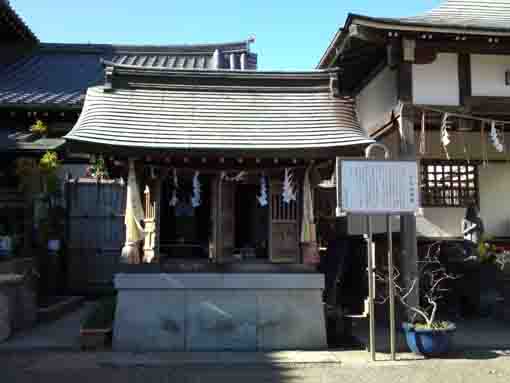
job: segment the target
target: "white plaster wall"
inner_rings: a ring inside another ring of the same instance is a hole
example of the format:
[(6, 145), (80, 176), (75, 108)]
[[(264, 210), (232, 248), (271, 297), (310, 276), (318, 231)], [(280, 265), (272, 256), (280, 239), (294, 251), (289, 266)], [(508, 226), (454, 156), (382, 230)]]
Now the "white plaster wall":
[(397, 72), (386, 66), (356, 97), (356, 104), (357, 112), (362, 128), (367, 132), (372, 132), (381, 126), (378, 126), (385, 117), (389, 120), (392, 110), (396, 105), (398, 101), (397, 78)]
[[(489, 162), (488, 167), (478, 166), (479, 178), (480, 209), (488, 234), (496, 236), (510, 236), (510, 162), (506, 161), (510, 159), (509, 154), (496, 152), (491, 144), (487, 142), (488, 160), (498, 160)], [(451, 143), (448, 147), (449, 156), (453, 159), (467, 159), (480, 161), (483, 157), (481, 147), (481, 136), (479, 132), (465, 132), (451, 135)], [(422, 209), (424, 217), (450, 235), (455, 236), (461, 236), (461, 221), (465, 213), (465, 208), (426, 207)], [(445, 155), (440, 146), (439, 132), (427, 130), (426, 143), (427, 153), (421, 158), (440, 159), (446, 159)], [(419, 145), (419, 134), (417, 131), (416, 144)], [(507, 133), (505, 142), (510, 142), (510, 138)], [(464, 146), (468, 155), (464, 153)]]
[(510, 86), (505, 85), (505, 71), (510, 70), (510, 55), (471, 55), (471, 76), (472, 96), (493, 96), (510, 97)]
[(462, 224), (462, 220), (465, 214), (465, 208), (456, 208), (434, 207), (427, 207), (422, 209), (423, 216), (427, 221), (440, 228), (447, 236), (452, 237), (462, 237), (462, 232), (461, 228)]
[(487, 168), (479, 166), (480, 203), (480, 207), (481, 215), (484, 221), (486, 231), (491, 235), (498, 236), (510, 236), (510, 163), (490, 163)]
[(459, 89), (458, 66), (458, 55), (454, 53), (439, 53), (435, 61), (429, 64), (412, 64), (412, 74), (413, 102), (416, 104), (442, 105), (459, 105)]

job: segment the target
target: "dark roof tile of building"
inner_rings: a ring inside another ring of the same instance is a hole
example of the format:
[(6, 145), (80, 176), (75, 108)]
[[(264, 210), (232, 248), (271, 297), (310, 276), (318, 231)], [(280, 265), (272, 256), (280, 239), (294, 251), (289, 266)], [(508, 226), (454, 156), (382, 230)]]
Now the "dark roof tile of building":
[(0, 69), (0, 106), (32, 107), (36, 106), (62, 108), (81, 108), (87, 87), (102, 84), (104, 77), (103, 60), (140, 67), (175, 69), (257, 69), (257, 56), (249, 50), (249, 41), (236, 43), (165, 46), (128, 46), (89, 44), (41, 44), (28, 55), (9, 66)]

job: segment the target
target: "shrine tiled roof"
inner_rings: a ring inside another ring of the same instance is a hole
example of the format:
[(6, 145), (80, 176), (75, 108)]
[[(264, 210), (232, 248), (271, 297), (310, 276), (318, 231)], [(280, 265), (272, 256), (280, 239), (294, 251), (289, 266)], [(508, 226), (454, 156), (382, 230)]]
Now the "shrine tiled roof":
[(109, 85), (89, 88), (83, 110), (75, 126), (65, 138), (73, 142), (117, 147), (163, 149), (236, 149), (247, 150), (274, 149), (327, 148), (368, 143), (373, 142), (360, 127), (352, 98), (338, 95), (332, 90), (331, 79), (337, 74), (329, 71), (295, 72), (217, 71), (205, 70), (198, 71), (151, 69), (112, 65), (105, 69), (111, 76)]

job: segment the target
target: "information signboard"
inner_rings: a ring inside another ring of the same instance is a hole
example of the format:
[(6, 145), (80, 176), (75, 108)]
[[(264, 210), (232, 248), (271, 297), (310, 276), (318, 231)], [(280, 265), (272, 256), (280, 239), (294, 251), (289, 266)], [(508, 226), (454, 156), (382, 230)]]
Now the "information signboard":
[(416, 161), (371, 160), (361, 159), (343, 159), (337, 158), (337, 215), (344, 213), (372, 215), (379, 214), (397, 214), (413, 213), (419, 208), (418, 166)]

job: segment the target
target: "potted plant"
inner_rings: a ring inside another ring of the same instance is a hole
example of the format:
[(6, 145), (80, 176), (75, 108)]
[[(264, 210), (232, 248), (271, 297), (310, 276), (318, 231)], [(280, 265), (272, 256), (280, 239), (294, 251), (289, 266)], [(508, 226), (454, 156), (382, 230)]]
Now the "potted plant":
[[(448, 280), (458, 279), (458, 277), (448, 273), (439, 260), (441, 242), (436, 242), (429, 247), (426, 257), (419, 262), (417, 276), (403, 284), (399, 281), (401, 274), (397, 268), (394, 272), (394, 293), (397, 299), (408, 312), (410, 321), (401, 324), (405, 335), (407, 344), (411, 351), (417, 354), (425, 356), (439, 356), (448, 352), (451, 346), (453, 335), (457, 329), (454, 323), (438, 319), (439, 303), (448, 290), (446, 284)], [(389, 278), (385, 275), (377, 274), (377, 280), (387, 283)], [(385, 303), (390, 298), (387, 296), (379, 299), (379, 303)], [(418, 290), (418, 298), (414, 296)]]
[(484, 316), (490, 316), (495, 314), (498, 296), (500, 295), (499, 289), (499, 285), (503, 283), (504, 276), (502, 271), (509, 258), (508, 252), (494, 244), (493, 239), (490, 235), (484, 234), (481, 238), (473, 253), (474, 255), (468, 258), (472, 266), (468, 271), (472, 274), (470, 281), (471, 299), (473, 303), (473, 314)]
[(109, 172), (104, 157), (101, 155), (97, 156), (91, 156), (91, 162), (87, 170), (87, 176), (95, 179), (99, 182), (104, 179), (109, 179)]
[(81, 348), (85, 350), (94, 350), (105, 349), (109, 344), (111, 340), (113, 324), (116, 307), (116, 295), (101, 299), (85, 319), (80, 329), (80, 340)]

